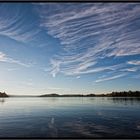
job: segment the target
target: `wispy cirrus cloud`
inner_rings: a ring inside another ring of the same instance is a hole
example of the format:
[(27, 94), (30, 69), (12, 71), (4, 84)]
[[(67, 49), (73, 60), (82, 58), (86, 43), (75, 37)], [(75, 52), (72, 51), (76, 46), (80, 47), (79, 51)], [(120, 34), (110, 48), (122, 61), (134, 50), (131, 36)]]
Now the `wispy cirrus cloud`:
[(111, 77), (102, 78), (95, 81), (97, 83), (105, 81), (108, 81), (116, 79), (127, 75), (126, 73), (122, 73), (124, 74), (115, 75)]
[(1, 52), (0, 53), (0, 62), (12, 63), (15, 64), (26, 67), (30, 67), (31, 65), (32, 64), (27, 64), (23, 63), (18, 60), (16, 60), (12, 58), (7, 56), (5, 53)]
[(134, 72), (138, 71), (140, 69), (138, 67), (135, 67), (131, 68), (126, 68), (119, 71), (123, 71)]
[[(75, 75), (92, 73), (106, 71), (104, 70), (116, 71), (112, 67), (118, 64), (117, 63), (101, 66), (97, 66), (101, 62), (105, 62), (106, 65), (106, 59), (111, 62), (112, 58), (116, 58), (125, 57), (131, 55), (140, 55), (140, 48), (139, 46), (140, 42), (139, 38), (140, 32), (140, 28), (136, 27), (135, 25), (139, 26), (140, 20), (140, 5), (136, 3), (125, 4), (119, 3), (115, 4), (111, 3), (88, 3), (80, 4), (68, 3), (60, 4), (41, 4), (37, 6), (41, 8), (40, 12), (39, 10), (41, 22), (40, 26), (49, 34), (55, 38), (59, 39), (62, 46), (62, 50), (56, 53), (51, 61), (51, 66), (52, 68), (50, 73), (55, 77), (57, 73), (62, 73), (66, 75)], [(118, 68), (120, 71), (126, 67), (126, 62), (123, 62), (124, 66)], [(134, 71), (131, 68), (131, 71), (127, 65), (128, 72)], [(112, 78), (116, 78), (116, 76)]]
[(128, 64), (135, 65), (140, 65), (140, 60), (131, 60), (133, 61), (128, 61)]
[(76, 79), (80, 79), (82, 77), (78, 76), (77, 75)]
[(51, 60), (52, 69), (51, 73), (53, 77), (55, 77), (57, 73), (58, 73), (60, 69), (60, 65), (61, 63), (62, 62), (58, 61)]
[(99, 67), (93, 67), (89, 69), (83, 70), (81, 71), (78, 67), (77, 69), (73, 68), (67, 68), (67, 69), (66, 71), (65, 69), (61, 72), (67, 75), (71, 75), (86, 74), (93, 73), (102, 72), (109, 71), (113, 71), (117, 70), (123, 66), (120, 64), (118, 65), (107, 66)]
[[(28, 14), (28, 13), (30, 9), (27, 7), (30, 7), (26, 5), (22, 6), (22, 4), (17, 3), (13, 5), (6, 3), (2, 3), (4, 4), (0, 4), (0, 35), (6, 36), (19, 42), (25, 43), (28, 42), (35, 40), (37, 36), (40, 31), (41, 30), (37, 27), (36, 23), (33, 18), (31, 18)], [(26, 13), (25, 11), (24, 9), (26, 9)], [(32, 14), (31, 11), (30, 12), (30, 14)], [(9, 7), (10, 5), (10, 9)]]

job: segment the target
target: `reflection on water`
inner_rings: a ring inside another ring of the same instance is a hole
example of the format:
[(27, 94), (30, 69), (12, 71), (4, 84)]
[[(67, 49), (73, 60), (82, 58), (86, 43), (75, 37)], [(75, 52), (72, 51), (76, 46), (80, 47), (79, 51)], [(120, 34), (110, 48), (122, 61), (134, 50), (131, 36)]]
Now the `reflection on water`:
[(57, 129), (55, 125), (55, 121), (54, 117), (52, 117), (49, 123), (48, 122), (48, 126), (50, 131), (50, 136), (53, 137), (57, 137)]
[(5, 102), (5, 98), (0, 98), (0, 104), (3, 104)]
[(131, 105), (140, 103), (140, 98), (139, 97), (135, 98), (137, 97), (122, 97), (124, 98), (120, 97), (114, 97), (110, 99), (114, 102), (112, 103), (115, 103), (120, 104), (118, 103), (125, 104), (126, 105), (131, 104)]
[(32, 137), (49, 138), (53, 137), (56, 138), (64, 138), (62, 137), (71, 138), (81, 137), (90, 138), (140, 138), (140, 98), (134, 98), (126, 97), (128, 98), (104, 97), (83, 97), (85, 98), (79, 97), (55, 97), (43, 98), (0, 98), (0, 138), (5, 137), (11, 137), (11, 138), (15, 137), (28, 138)]

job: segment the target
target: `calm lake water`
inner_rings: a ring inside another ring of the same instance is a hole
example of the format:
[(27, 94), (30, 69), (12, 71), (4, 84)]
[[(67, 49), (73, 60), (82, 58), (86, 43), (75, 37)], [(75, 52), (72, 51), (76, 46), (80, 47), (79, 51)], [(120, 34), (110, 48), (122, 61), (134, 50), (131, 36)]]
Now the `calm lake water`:
[(0, 98), (0, 138), (8, 137), (13, 138), (11, 137), (26, 138), (48, 138), (55, 137), (61, 138), (65, 137), (66, 138), (75, 138), (79, 137), (88, 138), (140, 138), (140, 99), (132, 98), (128, 98), (94, 97), (46, 97), (20, 98), (16, 98), (6, 98), (4, 99)]

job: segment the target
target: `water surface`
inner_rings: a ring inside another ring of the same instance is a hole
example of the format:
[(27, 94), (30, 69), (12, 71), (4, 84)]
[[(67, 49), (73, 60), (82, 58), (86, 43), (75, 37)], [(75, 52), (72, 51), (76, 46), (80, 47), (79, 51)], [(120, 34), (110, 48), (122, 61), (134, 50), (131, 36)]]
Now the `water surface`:
[(9, 98), (0, 98), (0, 138), (17, 138), (15, 137), (22, 138), (55, 138), (74, 138), (78, 137), (89, 138), (140, 138), (140, 98), (127, 98), (97, 97), (48, 97), (18, 98), (13, 97)]

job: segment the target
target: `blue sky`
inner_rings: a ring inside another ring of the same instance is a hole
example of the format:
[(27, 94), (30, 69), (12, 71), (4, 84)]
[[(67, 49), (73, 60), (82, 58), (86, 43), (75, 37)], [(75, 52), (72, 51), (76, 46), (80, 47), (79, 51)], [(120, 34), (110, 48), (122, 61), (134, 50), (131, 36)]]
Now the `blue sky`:
[(134, 90), (140, 90), (140, 12), (140, 3), (1, 3), (0, 6), (0, 91), (5, 91), (9, 94), (16, 94), (20, 95), (26, 94), (35, 95), (47, 93), (71, 94), (104, 93), (115, 91)]

